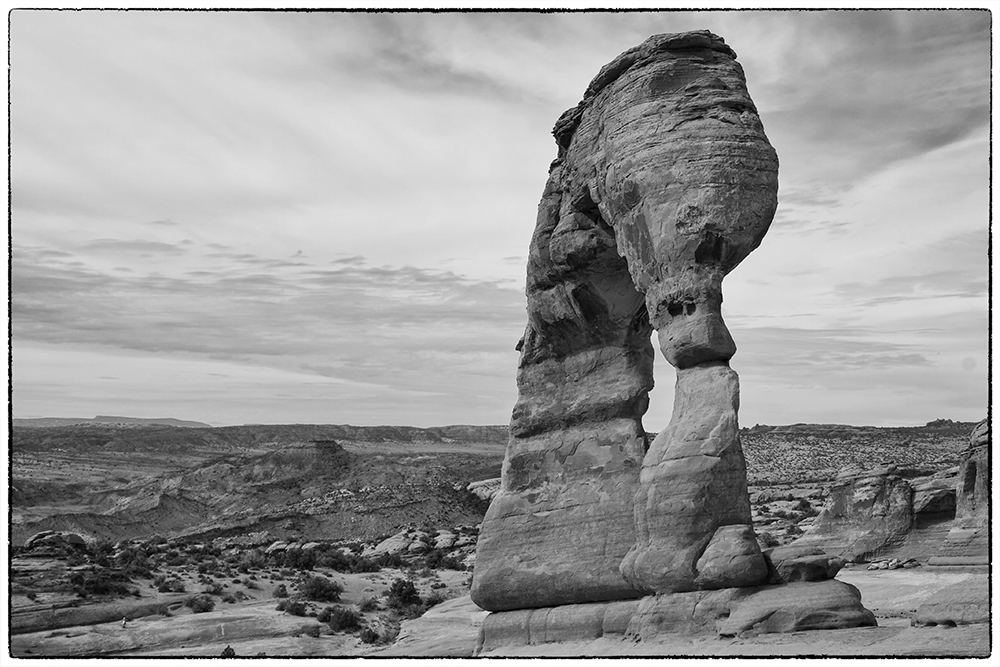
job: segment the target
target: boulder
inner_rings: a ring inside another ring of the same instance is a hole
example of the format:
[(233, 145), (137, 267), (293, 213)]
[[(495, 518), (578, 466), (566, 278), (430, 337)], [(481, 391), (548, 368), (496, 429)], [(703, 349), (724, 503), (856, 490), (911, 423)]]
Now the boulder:
[[(526, 291), (529, 321), (519, 345), (518, 398), (513, 411), (500, 488), (482, 523), (471, 595), (476, 605), (495, 611), (628, 599), (652, 590), (678, 590), (752, 580), (764, 569), (763, 561), (737, 533), (720, 535), (705, 565), (711, 573), (699, 579), (695, 566), (721, 526), (751, 525), (736, 417), (738, 383), (727, 362), (736, 349), (721, 317), (721, 279), (760, 243), (776, 208), (777, 162), (746, 89), (743, 72), (725, 41), (707, 30), (654, 36), (605, 65), (587, 88), (582, 101), (559, 118), (553, 131), (559, 149), (543, 192), (529, 251)], [(652, 386), (653, 352), (649, 337), (655, 325), (662, 354), (686, 376), (677, 383), (692, 411), (675, 417), (650, 448), (641, 422)], [(684, 556), (666, 564), (656, 550), (660, 542), (678, 545)], [(686, 437), (696, 441), (697, 456), (683, 461)], [(719, 569), (728, 558), (738, 575)], [(671, 493), (671, 501), (659, 502), (660, 493)]]
[(265, 549), (265, 554), (270, 554), (279, 551), (283, 551), (287, 549), (289, 545), (286, 541), (277, 540)]
[(829, 580), (833, 579), (846, 562), (843, 558), (829, 556), (821, 549), (817, 547), (789, 545), (764, 551), (763, 554), (768, 563), (770, 572), (768, 582), (773, 584)]
[(448, 549), (456, 545), (457, 538), (455, 534), (447, 531), (440, 531), (434, 536), (433, 547), (435, 549)]
[(501, 478), (492, 478), (490, 479), (473, 482), (467, 485), (466, 490), (467, 490), (483, 500), (491, 501), (495, 495), (499, 492), (501, 484)]
[(792, 632), (816, 629), (835, 629), (877, 625), (874, 614), (862, 606), (860, 592), (855, 586), (836, 580), (796, 583), (764, 588), (739, 600), (732, 609), (730, 614), (719, 623), (718, 630), (720, 635), (731, 636), (750, 631), (761, 633)]
[(407, 551), (413, 541), (411, 531), (404, 530), (382, 541), (373, 547), (369, 547), (364, 550), (363, 556), (368, 557), (377, 557), (383, 555), (401, 554)]
[(87, 548), (87, 543), (85, 539), (76, 533), (61, 531), (53, 531), (49, 530), (39, 532), (28, 538), (24, 543), (24, 548), (30, 550), (45, 547), (59, 551), (73, 551)]

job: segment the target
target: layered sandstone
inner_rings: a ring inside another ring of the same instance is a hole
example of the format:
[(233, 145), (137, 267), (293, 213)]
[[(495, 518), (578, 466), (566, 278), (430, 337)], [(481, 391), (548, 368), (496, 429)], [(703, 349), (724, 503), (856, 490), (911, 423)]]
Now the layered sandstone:
[[(727, 364), (736, 348), (721, 316), (721, 279), (760, 243), (776, 207), (777, 159), (765, 136), (733, 51), (717, 35), (699, 32), (655, 36), (615, 59), (594, 78), (579, 105), (563, 114), (553, 130), (560, 152), (550, 169), (530, 247), (527, 282), (528, 324), (520, 346), (517, 398), (500, 489), (483, 522), (472, 591), (474, 602), (489, 610), (506, 610), (631, 598), (644, 594), (763, 583), (768, 571), (752, 533), (743, 456), (738, 437), (738, 380)], [(651, 330), (656, 327), (661, 352), (680, 371), (674, 419), (649, 449), (641, 422), (652, 384)]]
[(988, 420), (983, 420), (976, 425), (970, 435), (969, 443), (962, 455), (956, 491), (955, 524), (948, 534), (938, 554), (930, 560), (930, 565), (989, 565), (990, 532), (989, 515), (991, 475), (990, 428)]

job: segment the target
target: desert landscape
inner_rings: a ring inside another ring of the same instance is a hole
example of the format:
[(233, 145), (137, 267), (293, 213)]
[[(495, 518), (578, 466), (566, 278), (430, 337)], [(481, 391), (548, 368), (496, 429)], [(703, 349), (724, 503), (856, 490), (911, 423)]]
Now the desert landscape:
[[(237, 656), (473, 656), (486, 613), (468, 598), (480, 522), (499, 481), (506, 427), (446, 427), (434, 429), (298, 425), (219, 428), (99, 421), (54, 425), (20, 419), (14, 423), (12, 449), (11, 653), (16, 656), (220, 656), (229, 648)], [(891, 507), (903, 530), (880, 533), (867, 506), (867, 520), (855, 516), (857, 529), (884, 542), (863, 552), (833, 545), (851, 559), (836, 577), (858, 588), (878, 627), (744, 635), (729, 639), (694, 637), (638, 641), (615, 638), (501, 649), (482, 655), (871, 655), (980, 656), (989, 650), (988, 564), (934, 565), (954, 524), (958, 467), (974, 424), (938, 420), (921, 427), (890, 428), (826, 425), (758, 426), (743, 429), (754, 524), (762, 548), (784, 547), (808, 534), (846, 478), (888, 481), (909, 487), (909, 507)]]
[(987, 304), (992, 13), (966, 8), (936, 11), (432, 12), (11, 11), (11, 250), (9, 509), (9, 653), (11, 658), (309, 658), (844, 657), (984, 659), (992, 657), (992, 474)]

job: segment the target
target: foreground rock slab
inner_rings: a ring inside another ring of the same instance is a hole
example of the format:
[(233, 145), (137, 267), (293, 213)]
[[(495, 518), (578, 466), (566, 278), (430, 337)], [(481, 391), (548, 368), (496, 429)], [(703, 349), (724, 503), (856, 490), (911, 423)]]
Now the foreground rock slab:
[(705, 635), (719, 637), (732, 637), (745, 634), (785, 633), (816, 629), (837, 629), (877, 625), (874, 615), (861, 604), (861, 595), (856, 587), (836, 580), (804, 582), (784, 585), (717, 589), (655, 595), (636, 600), (582, 604), (494, 613), (483, 621), (477, 655), (511, 647), (583, 641), (614, 636), (645, 642), (656, 641), (665, 636)]

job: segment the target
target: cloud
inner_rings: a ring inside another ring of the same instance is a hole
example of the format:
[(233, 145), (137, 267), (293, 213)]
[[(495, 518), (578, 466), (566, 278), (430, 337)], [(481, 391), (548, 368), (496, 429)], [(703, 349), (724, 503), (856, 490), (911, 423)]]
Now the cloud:
[[(493, 374), (512, 377), (514, 365), (511, 350), (524, 325), (523, 295), (490, 282), (471, 280), (448, 272), (406, 267), (373, 267), (354, 262), (332, 269), (258, 257), (273, 268), (266, 272), (232, 263), (185, 272), (183, 276), (146, 275), (125, 277), (44, 259), (30, 248), (16, 248), (14, 265), (13, 331), (14, 341), (114, 347), (142, 352), (210, 355), (218, 359), (256, 359), (259, 364), (285, 369), (338, 368), (339, 378), (357, 381), (372, 379), (387, 386), (417, 386), (426, 372), (415, 352), (431, 350), (442, 359), (455, 355), (459, 366), (467, 365), (469, 355), (492, 360), (483, 367)], [(444, 377), (459, 371), (442, 363)]]
[[(85, 395), (125, 400), (139, 392), (142, 374), (162, 379), (149, 395), (195, 411), (211, 404), (234, 420), (252, 421), (265, 412), (318, 422), (334, 403), (344, 409), (343, 421), (378, 420), (384, 402), (394, 409), (384, 422), (505, 421), (514, 398), (515, 343), (524, 325), (524, 261), (547, 168), (556, 153), (550, 130), (559, 113), (575, 104), (599, 67), (653, 33), (709, 28), (733, 45), (781, 165), (778, 214), (764, 243), (726, 281), (725, 315), (736, 337), (745, 384), (744, 411), (765, 421), (917, 421), (983, 412), (985, 396), (989, 194), (990, 15), (977, 11), (837, 12), (766, 11), (555, 13), (15, 12), (11, 14), (11, 212), (14, 347), (22, 356), (15, 404), (52, 397), (79, 407)], [(128, 380), (128, 391), (90, 394), (93, 367)], [(75, 350), (82, 362), (59, 356), (71, 373), (43, 360), (54, 349)], [(658, 392), (669, 392), (670, 369), (657, 367)], [(170, 360), (204, 384), (176, 378)], [(177, 414), (217, 422), (211, 414)], [(662, 409), (650, 424), (666, 424)]]

